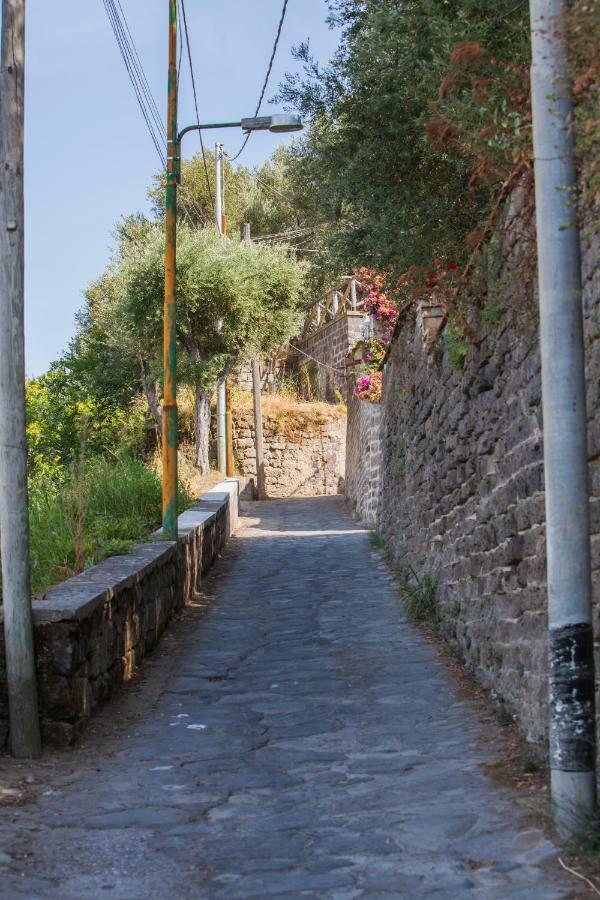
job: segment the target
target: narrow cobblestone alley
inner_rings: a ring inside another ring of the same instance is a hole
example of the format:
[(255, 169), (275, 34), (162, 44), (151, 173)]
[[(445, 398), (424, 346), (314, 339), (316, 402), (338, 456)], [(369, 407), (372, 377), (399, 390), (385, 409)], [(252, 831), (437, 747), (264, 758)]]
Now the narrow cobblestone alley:
[[(368, 533), (350, 519), (341, 499), (330, 497), (254, 504), (208, 584), (209, 610), (194, 610), (173, 626), (140, 678), (100, 715), (73, 752), (49, 755), (39, 765), (18, 766), (27, 795), (23, 803), (1, 808), (0, 871), (2, 897), (53, 898), (316, 898), (393, 897), (562, 898), (579, 895), (579, 887), (558, 867), (556, 847), (531, 823), (509, 789), (492, 782), (483, 769), (497, 753), (475, 704), (458, 690), (432, 642), (406, 620), (396, 590), (380, 558), (371, 549)], [(0, 774), (3, 784), (14, 776), (14, 763), (4, 759)]]

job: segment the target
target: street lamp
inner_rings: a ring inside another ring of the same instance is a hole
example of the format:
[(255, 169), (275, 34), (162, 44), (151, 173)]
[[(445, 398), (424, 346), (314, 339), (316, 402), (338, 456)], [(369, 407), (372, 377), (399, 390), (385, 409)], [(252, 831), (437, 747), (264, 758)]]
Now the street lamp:
[(241, 128), (246, 135), (254, 131), (269, 131), (280, 134), (301, 131), (303, 126), (300, 116), (293, 114), (277, 114), (269, 116), (243, 118), (239, 121), (190, 125), (177, 132), (177, 78), (175, 44), (176, 26), (176, 0), (170, 0), (171, 13), (170, 28), (169, 107), (168, 124), (166, 206), (165, 237), (166, 244), (165, 267), (164, 346), (164, 395), (162, 425), (163, 497), (163, 513), (162, 536), (168, 540), (177, 540), (177, 448), (176, 355), (176, 296), (175, 292), (176, 270), (177, 186), (180, 182), (181, 140), (188, 132), (226, 128)]
[(275, 114), (270, 116), (252, 117), (243, 118), (239, 121), (219, 123), (199, 124), (188, 126), (180, 131), (177, 138), (178, 148), (184, 135), (191, 131), (241, 127), (245, 134), (252, 132), (269, 130), (274, 133), (287, 133), (300, 131), (304, 127), (300, 116), (295, 114)]

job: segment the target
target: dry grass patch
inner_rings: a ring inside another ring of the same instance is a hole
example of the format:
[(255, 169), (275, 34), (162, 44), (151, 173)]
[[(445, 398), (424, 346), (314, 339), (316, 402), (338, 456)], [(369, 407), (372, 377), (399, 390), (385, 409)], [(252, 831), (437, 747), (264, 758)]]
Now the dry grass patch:
[[(271, 427), (275, 433), (291, 440), (296, 440), (304, 434), (313, 434), (332, 421), (340, 421), (346, 418), (347, 411), (345, 405), (322, 402), (311, 402), (300, 400), (286, 394), (265, 393), (262, 396), (262, 411), (265, 424)], [(233, 393), (232, 402), (235, 417), (236, 410), (240, 415), (251, 415), (253, 411), (253, 398), (251, 392), (238, 390)]]

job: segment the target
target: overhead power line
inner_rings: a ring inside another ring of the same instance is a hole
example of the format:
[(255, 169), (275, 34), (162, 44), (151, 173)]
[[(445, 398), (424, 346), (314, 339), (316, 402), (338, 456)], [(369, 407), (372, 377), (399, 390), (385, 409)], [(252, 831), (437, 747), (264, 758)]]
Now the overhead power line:
[(136, 69), (143, 91), (145, 97), (152, 114), (153, 120), (156, 125), (159, 132), (166, 138), (166, 128), (151, 89), (142, 63), (120, 0), (116, 0), (118, 5), (121, 17), (126, 30), (133, 53), (136, 64)]
[(193, 93), (196, 118), (200, 143), (201, 153), (206, 181), (210, 202), (214, 212), (215, 202), (213, 197), (207, 165), (205, 151), (200, 123), (197, 95), (189, 34), (186, 15), (185, 0), (180, 0), (182, 12), (189, 65)]
[[(271, 72), (277, 49), (279, 40), (281, 33), (288, 3), (288, 0), (284, 0), (281, 14), (273, 47), (266, 74), (254, 115), (257, 118), (264, 97)], [(233, 162), (239, 157), (244, 150), (252, 132), (248, 132), (239, 151), (231, 160)]]
[(161, 118), (130, 29), (123, 11), (120, 0), (102, 0), (130, 80), (149, 133), (163, 167), (166, 168), (166, 159), (162, 148), (166, 139), (166, 132), (164, 124)]

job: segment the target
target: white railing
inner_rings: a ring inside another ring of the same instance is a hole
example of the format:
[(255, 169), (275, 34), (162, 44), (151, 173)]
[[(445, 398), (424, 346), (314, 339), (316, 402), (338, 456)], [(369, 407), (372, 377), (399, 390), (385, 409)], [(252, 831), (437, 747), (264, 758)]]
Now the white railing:
[(340, 317), (349, 311), (359, 311), (363, 305), (363, 300), (358, 299), (357, 282), (353, 276), (343, 276), (337, 286), (333, 287), (319, 300), (311, 306), (304, 324), (302, 339), (335, 319)]

